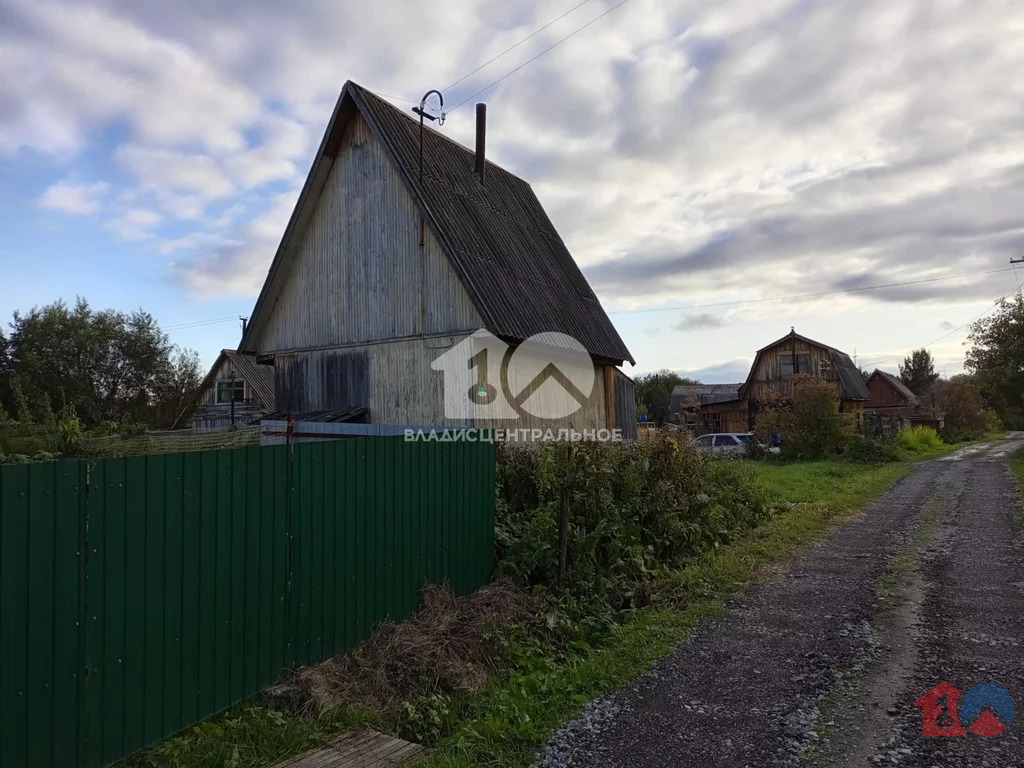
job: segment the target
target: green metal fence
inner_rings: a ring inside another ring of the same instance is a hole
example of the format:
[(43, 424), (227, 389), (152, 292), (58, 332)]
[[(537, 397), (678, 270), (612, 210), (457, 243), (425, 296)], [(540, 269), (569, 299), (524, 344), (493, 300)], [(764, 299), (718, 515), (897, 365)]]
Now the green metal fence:
[(0, 469), (0, 767), (101, 768), (263, 689), (286, 670), (346, 651), (386, 617), (400, 618), (415, 610), (423, 583), (449, 581), (457, 593), (466, 593), (487, 582), (493, 565), (494, 446), (482, 443), (418, 443), (383, 437), (193, 453), (19, 465)]

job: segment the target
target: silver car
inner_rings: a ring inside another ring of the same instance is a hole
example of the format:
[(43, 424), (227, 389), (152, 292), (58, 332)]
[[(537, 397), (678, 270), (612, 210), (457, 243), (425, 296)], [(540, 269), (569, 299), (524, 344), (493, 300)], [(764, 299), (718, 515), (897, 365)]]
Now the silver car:
[(704, 451), (715, 453), (734, 454), (743, 454), (746, 450), (747, 443), (755, 438), (752, 433), (714, 433), (700, 436), (697, 440), (698, 448)]

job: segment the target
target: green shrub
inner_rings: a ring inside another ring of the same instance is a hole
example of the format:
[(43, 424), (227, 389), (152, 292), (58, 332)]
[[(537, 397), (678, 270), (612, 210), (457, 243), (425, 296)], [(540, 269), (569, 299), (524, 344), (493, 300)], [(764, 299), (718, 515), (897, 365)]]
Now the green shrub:
[(634, 605), (639, 585), (656, 573), (728, 543), (763, 520), (767, 512), (752, 482), (749, 468), (734, 462), (718, 462), (697, 451), (693, 443), (663, 436), (649, 441), (613, 444), (579, 443), (539, 447), (502, 446), (499, 463), (496, 532), (500, 573), (548, 591), (557, 585), (559, 552), (559, 514), (563, 503), (568, 502), (568, 565), (565, 588), (570, 602), (589, 603), (587, 611), (599, 624), (609, 613)]
[(846, 458), (852, 461), (865, 464), (895, 462), (902, 459), (899, 442), (895, 437), (885, 436), (861, 435), (856, 437), (847, 444), (844, 454)]
[(767, 441), (772, 434), (782, 435), (781, 455), (788, 459), (816, 460), (840, 453), (853, 436), (849, 415), (840, 412), (838, 390), (833, 384), (813, 376), (800, 374), (793, 377), (790, 394), (769, 396), (759, 401), (754, 430), (760, 440)]
[(903, 429), (898, 432), (897, 439), (900, 449), (911, 456), (934, 452), (943, 448), (944, 442), (937, 432), (932, 427), (916, 426), (908, 429)]

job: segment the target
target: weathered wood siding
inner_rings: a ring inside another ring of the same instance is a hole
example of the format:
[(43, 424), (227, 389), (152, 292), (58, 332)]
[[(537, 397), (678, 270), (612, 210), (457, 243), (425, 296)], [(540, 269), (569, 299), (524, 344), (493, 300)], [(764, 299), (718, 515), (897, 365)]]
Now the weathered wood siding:
[(783, 378), (782, 367), (782, 356), (793, 353), (810, 355), (811, 367), (809, 371), (800, 370), (800, 373), (807, 373), (818, 376), (823, 362), (828, 364), (827, 372), (822, 378), (834, 384), (839, 389), (839, 379), (832, 365), (831, 356), (828, 349), (822, 346), (808, 344), (800, 339), (786, 339), (780, 343), (761, 352), (755, 362), (753, 371), (745, 393), (748, 400), (755, 401), (763, 399), (770, 394), (788, 395), (791, 390), (792, 378)]
[[(245, 382), (244, 393), (244, 401), (234, 403), (234, 418), (232, 419), (231, 403), (218, 404), (216, 399), (218, 381), (230, 379), (231, 366), (228, 358), (222, 358), (210, 383), (200, 394), (197, 407), (191, 421), (192, 428), (202, 430), (225, 428), (233, 424), (243, 424), (251, 422), (267, 411), (265, 405), (259, 401), (248, 382)], [(236, 373), (235, 378), (245, 379)]]
[(615, 419), (614, 428), (621, 429), (624, 439), (637, 440), (637, 422), (636, 405), (635, 382), (621, 371), (615, 367), (614, 372), (614, 405)]
[(867, 386), (870, 396), (867, 407), (871, 408), (908, 405), (906, 397), (893, 386), (884, 376), (874, 375), (867, 381)]
[(315, 410), (341, 410), (353, 407), (367, 407), (371, 423), (415, 426), (444, 424), (442, 384), (441, 373), (431, 370), (430, 363), (448, 347), (465, 337), (422, 338), (340, 348), (278, 355), (274, 360), (279, 409), (298, 413)]
[(346, 137), (330, 170), (320, 198), (299, 241), (297, 257), (283, 283), (256, 344), (259, 354), (332, 347), (433, 334), (472, 331), (484, 325), (429, 227), (420, 247), (420, 216), (397, 171), (361, 116), (357, 116), (348, 127)]
[(694, 426), (697, 434), (718, 433), (744, 433), (750, 431), (751, 427), (747, 401), (738, 401), (708, 404), (701, 406)]

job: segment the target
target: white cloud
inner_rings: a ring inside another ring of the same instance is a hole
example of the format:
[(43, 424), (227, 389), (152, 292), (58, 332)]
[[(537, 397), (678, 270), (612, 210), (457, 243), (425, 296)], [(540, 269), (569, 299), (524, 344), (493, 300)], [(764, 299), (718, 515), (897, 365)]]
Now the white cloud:
[(44, 207), (77, 215), (93, 214), (99, 211), (101, 206), (101, 199), (109, 189), (109, 185), (105, 182), (97, 182), (89, 184), (82, 184), (66, 181), (62, 181), (48, 187), (39, 199), (40, 204)]
[[(480, 97), (490, 103), (490, 156), (529, 181), (599, 293), (612, 308), (700, 304), (813, 292), (993, 269), (1024, 250), (1019, 212), (1024, 202), (1024, 81), (1005, 76), (1024, 67), (1024, 6), (1004, 0), (864, 0), (858, 3), (808, 3), (801, 0), (633, 0)], [(307, 3), (301, 10), (266, 0), (246, 4), (170, 4), (147, 0), (9, 0), (0, 7), (0, 70), (22, 75), (0, 81), (0, 154), (26, 150), (50, 155), (76, 176), (75, 153), (104, 151), (95, 144), (108, 126), (124, 139), (109, 152), (128, 181), (109, 193), (150, 217), (125, 213), (110, 226), (115, 231), (151, 235), (168, 218), (186, 230), (157, 246), (174, 259), (173, 272), (193, 291), (209, 296), (257, 291), (279, 241), (300, 184), (342, 84), (349, 77), (377, 91), (417, 99), (427, 88), (444, 86), (558, 14), (546, 4), (454, 1), (438, 6), (387, 0), (374, 4)], [(730, 318), (729, 334), (691, 334), (692, 338), (731, 336), (751, 317), (774, 317), (786, 329), (794, 316), (810, 330), (838, 309), (852, 312), (870, 302), (894, 313), (932, 302), (928, 317), (957, 317), (1009, 290), (1010, 276), (998, 274), (783, 305), (755, 305)], [(445, 95), (448, 108), (612, 6), (613, 0), (594, 0)], [(452, 113), (442, 130), (466, 144), (472, 144), (472, 108), (468, 105)], [(748, 354), (740, 347), (703, 353), (710, 361)], [(237, 203), (246, 211), (222, 218)]]
[(135, 177), (142, 188), (149, 188), (165, 191), (191, 193), (203, 200), (213, 200), (227, 196), (235, 192), (236, 188), (215, 158), (208, 155), (161, 149), (148, 148), (135, 145), (123, 145), (115, 153), (116, 160)]
[(131, 241), (148, 239), (153, 237), (153, 230), (164, 220), (162, 216), (156, 212), (140, 208), (130, 208), (113, 219), (106, 226), (121, 239)]

